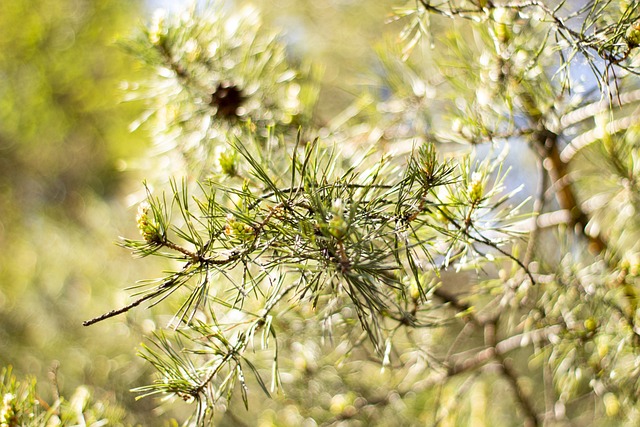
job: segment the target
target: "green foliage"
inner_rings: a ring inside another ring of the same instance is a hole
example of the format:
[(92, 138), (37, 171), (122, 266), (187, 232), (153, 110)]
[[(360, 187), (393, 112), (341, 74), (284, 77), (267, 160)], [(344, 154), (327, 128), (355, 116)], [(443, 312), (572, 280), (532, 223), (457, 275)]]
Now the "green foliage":
[(126, 43), (125, 47), (158, 72), (156, 80), (149, 81), (133, 97), (150, 100), (165, 99), (166, 103), (149, 102), (147, 111), (136, 127), (147, 120), (159, 152), (165, 154), (170, 174), (186, 174), (201, 179), (213, 172), (206, 166), (218, 161), (223, 174), (234, 170), (229, 163), (234, 158), (225, 156), (223, 141), (232, 136), (246, 135), (258, 128), (261, 133), (274, 126), (278, 132), (288, 128), (294, 128), (309, 121), (309, 112), (301, 101), (312, 102), (315, 90), (312, 85), (300, 83), (297, 70), (285, 61), (285, 49), (275, 34), (261, 30), (260, 19), (253, 8), (246, 8), (239, 14), (230, 14), (220, 3), (206, 3), (201, 6), (193, 6), (190, 13), (166, 16), (161, 11), (155, 15), (149, 27), (136, 38)]
[[(434, 37), (429, 30), (433, 15), (484, 23), (498, 49), (509, 46), (519, 48), (536, 43), (539, 54), (556, 54), (560, 60), (556, 70), (561, 76), (562, 87), (568, 88), (573, 80), (569, 70), (576, 57), (581, 56), (605, 88), (609, 71), (614, 71), (613, 65), (633, 74), (638, 74), (636, 68), (627, 61), (636, 47), (634, 36), (638, 18), (635, 1), (594, 0), (570, 5), (563, 1), (553, 5), (538, 1), (528, 1), (517, 3), (493, 3), (488, 1), (458, 0), (440, 4), (425, 0), (420, 0), (417, 8), (413, 1), (397, 10), (397, 15), (408, 22), (401, 35), (406, 43), (405, 58), (409, 56), (413, 48), (425, 34), (431, 41)], [(532, 33), (530, 26), (537, 27), (541, 30), (540, 37), (526, 37)], [(601, 67), (599, 61), (605, 61), (605, 68)], [(504, 54), (502, 59), (508, 59), (509, 55)], [(518, 41), (521, 36), (527, 39)]]
[[(412, 2), (395, 12), (405, 24), (400, 48), (383, 45), (369, 85), (329, 121), (317, 120), (318, 86), (311, 69), (289, 65), (282, 42), (263, 28), (253, 8), (231, 13), (221, 2), (210, 2), (177, 16), (157, 15), (146, 31), (126, 45), (157, 72), (141, 90), (156, 151), (148, 155), (150, 176), (137, 218), (141, 239), (124, 239), (122, 243), (140, 257), (157, 256), (173, 263), (159, 278), (137, 283), (131, 303), (86, 322), (90, 325), (148, 303), (172, 314), (165, 331), (158, 331), (140, 353), (159, 373), (154, 383), (136, 389), (142, 396), (161, 395), (182, 399), (196, 407), (185, 425), (205, 425), (213, 421), (238, 423), (238, 411), (249, 411), (266, 424), (289, 425), (352, 422), (356, 425), (441, 424), (507, 425), (638, 424), (637, 388), (640, 383), (638, 311), (637, 130), (637, 2), (589, 1), (579, 6), (560, 3), (553, 7), (537, 1), (506, 3), (461, 0), (442, 3)], [(535, 158), (538, 170), (524, 173), (513, 152)]]
[(30, 426), (70, 426), (83, 425), (96, 427), (105, 425), (116, 426), (122, 426), (125, 413), (122, 409), (106, 402), (95, 401), (86, 387), (78, 387), (69, 400), (59, 396), (52, 404), (45, 403), (39, 396), (36, 387), (36, 381), (20, 382), (12, 373), (12, 368), (3, 368), (0, 374), (0, 393), (3, 397), (0, 409), (0, 426), (5, 427)]

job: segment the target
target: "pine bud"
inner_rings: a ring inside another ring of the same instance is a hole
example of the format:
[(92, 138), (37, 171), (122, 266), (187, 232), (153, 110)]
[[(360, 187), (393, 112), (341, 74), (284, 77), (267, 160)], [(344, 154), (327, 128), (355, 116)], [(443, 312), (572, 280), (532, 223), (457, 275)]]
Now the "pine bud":
[(152, 210), (150, 204), (146, 201), (139, 204), (136, 220), (138, 228), (144, 240), (149, 243), (160, 243), (162, 240), (161, 234), (157, 223), (153, 217), (150, 217), (150, 212), (152, 215)]
[(612, 417), (617, 416), (620, 411), (620, 403), (616, 395), (612, 393), (606, 393), (603, 397), (603, 401), (605, 409), (607, 416)]
[(231, 177), (236, 176), (238, 171), (237, 153), (234, 150), (228, 149), (220, 152), (218, 158), (218, 162), (220, 166), (221, 171), (225, 174)]
[(478, 172), (474, 172), (472, 175), (471, 180), (468, 185), (467, 190), (470, 200), (474, 203), (478, 203), (482, 198), (484, 194), (484, 187), (483, 178), (482, 174)]
[(593, 317), (589, 317), (584, 321), (584, 325), (585, 329), (589, 332), (591, 332), (595, 331), (598, 325), (597, 326), (597, 322)]
[(342, 199), (337, 199), (333, 201), (332, 210), (332, 217), (329, 222), (328, 226), (329, 232), (332, 236), (338, 239), (342, 239), (347, 233), (347, 224), (343, 218), (342, 207)]
[(627, 31), (625, 39), (630, 49), (636, 48), (636, 47), (640, 46), (640, 21), (636, 21), (635, 23), (631, 25)]
[(227, 236), (231, 238), (236, 238), (244, 242), (245, 242), (253, 238), (255, 234), (255, 229), (251, 226), (247, 224), (237, 221), (233, 214), (228, 214), (226, 218), (226, 222), (224, 231)]
[(158, 10), (154, 13), (151, 24), (148, 31), (148, 37), (150, 42), (154, 45), (162, 45), (166, 37), (167, 31), (165, 27), (165, 20), (166, 14), (164, 10)]
[(417, 281), (413, 280), (411, 280), (409, 287), (409, 292), (412, 300), (414, 301), (418, 301), (421, 295), (420, 285), (419, 285)]

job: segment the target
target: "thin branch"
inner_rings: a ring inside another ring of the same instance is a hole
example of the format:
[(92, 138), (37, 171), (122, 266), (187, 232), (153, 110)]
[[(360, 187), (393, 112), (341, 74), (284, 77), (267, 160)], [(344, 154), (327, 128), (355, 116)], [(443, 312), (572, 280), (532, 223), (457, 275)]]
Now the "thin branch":
[(102, 321), (126, 312), (146, 301), (155, 297), (163, 293), (166, 288), (162, 287), (154, 292), (155, 293), (148, 294), (121, 308), (112, 310), (99, 316), (83, 322), (83, 326), (89, 326)]
[(484, 322), (474, 315), (472, 315), (473, 306), (461, 301), (459, 297), (447, 291), (441, 287), (437, 287), (433, 292), (433, 295), (440, 299), (460, 313), (469, 313), (468, 317), (472, 322), (478, 326), (482, 326)]
[(481, 243), (491, 247), (515, 262), (518, 266), (522, 268), (525, 273), (530, 280), (532, 285), (536, 285), (536, 281), (527, 266), (526, 266), (516, 257), (501, 248), (494, 242), (481, 235), (477, 236), (470, 234), (466, 227), (464, 227), (459, 224), (445, 211), (439, 206), (434, 207), (459, 231), (469, 238), (478, 243)]
[(535, 330), (528, 332), (515, 335), (498, 342), (481, 350), (475, 349), (463, 353), (459, 353), (453, 356), (447, 365), (447, 376), (451, 376), (474, 370), (485, 364), (490, 362), (494, 356), (504, 356), (514, 351), (533, 344), (548, 343), (550, 338), (561, 333), (565, 328), (561, 325), (552, 325), (545, 328)]
[[(561, 7), (563, 2), (553, 10), (540, 0), (532, 0), (497, 2), (488, 1), (484, 6), (471, 9), (454, 8), (450, 2), (442, 2), (450, 4), (447, 9), (431, 5), (428, 0), (419, 0), (423, 8), (428, 12), (451, 18), (478, 19), (478, 17), (490, 20), (488, 12), (499, 8), (518, 10), (532, 8), (536, 8), (546, 15), (553, 22), (557, 34), (565, 40), (575, 51), (579, 51), (586, 59), (597, 76), (602, 77), (601, 73), (597, 70), (592, 57), (594, 53), (607, 62), (606, 69), (614, 65), (633, 72), (626, 66), (622, 62), (628, 58), (633, 48), (628, 43), (613, 43), (609, 40), (604, 40), (601, 36), (611, 30), (617, 29), (614, 24), (607, 27), (598, 29), (597, 34), (587, 36), (584, 32), (584, 23), (582, 32), (575, 31), (567, 25), (564, 19), (555, 12)], [(567, 16), (566, 21), (579, 15), (579, 13)]]
[(541, 421), (536, 411), (529, 395), (522, 387), (518, 381), (519, 374), (513, 369), (511, 362), (503, 357), (499, 354), (496, 354), (496, 358), (500, 364), (502, 375), (508, 382), (514, 390), (516, 399), (525, 413), (525, 427), (536, 427), (541, 425)]

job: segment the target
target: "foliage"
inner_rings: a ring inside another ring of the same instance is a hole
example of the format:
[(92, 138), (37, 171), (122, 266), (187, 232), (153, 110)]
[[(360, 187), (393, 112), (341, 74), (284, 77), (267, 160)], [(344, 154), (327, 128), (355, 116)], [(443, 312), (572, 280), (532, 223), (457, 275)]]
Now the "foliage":
[(41, 399), (37, 392), (35, 379), (24, 382), (18, 381), (10, 368), (3, 368), (0, 374), (0, 395), (3, 396), (0, 411), (0, 426), (5, 427), (30, 426), (70, 426), (83, 425), (95, 427), (106, 425), (121, 426), (125, 414), (124, 410), (106, 402), (95, 401), (86, 387), (79, 387), (73, 394), (69, 400), (59, 397), (53, 403), (49, 404)]
[[(123, 239), (122, 244), (140, 257), (155, 256), (172, 260), (172, 268), (158, 278), (137, 283), (131, 303), (84, 323), (90, 325), (146, 304), (172, 307), (172, 318), (140, 353), (159, 372), (154, 383), (137, 389), (142, 395), (174, 396), (195, 405), (194, 416), (184, 423), (204, 425), (216, 418), (238, 424), (242, 405), (264, 422), (284, 425), (353, 423), (360, 424), (472, 423), (494, 425), (637, 424), (639, 416), (636, 392), (640, 381), (638, 313), (637, 124), (637, 1), (591, 1), (580, 3), (457, 1), (435, 3), (424, 0), (396, 9), (396, 17), (405, 24), (402, 47), (382, 46), (374, 84), (327, 124), (313, 117), (319, 93), (311, 69), (288, 63), (281, 40), (263, 29), (253, 8), (231, 13), (221, 2), (206, 3), (174, 17), (157, 15), (148, 29), (126, 45), (157, 72), (140, 93), (149, 104), (145, 120), (157, 146), (136, 220), (142, 239)], [(509, 179), (510, 152), (525, 153), (539, 165), (520, 187)], [(273, 398), (264, 402), (256, 391)]]

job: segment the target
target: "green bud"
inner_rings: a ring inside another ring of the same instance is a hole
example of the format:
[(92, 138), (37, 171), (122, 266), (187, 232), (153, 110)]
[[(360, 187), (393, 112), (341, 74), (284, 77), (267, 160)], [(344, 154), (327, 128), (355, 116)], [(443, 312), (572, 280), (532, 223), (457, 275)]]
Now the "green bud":
[(337, 199), (333, 202), (332, 209), (332, 217), (328, 225), (329, 229), (329, 233), (334, 237), (338, 239), (342, 239), (347, 233), (347, 224), (343, 218), (342, 207), (342, 199)]
[(233, 150), (228, 149), (220, 152), (218, 159), (219, 164), (221, 169), (223, 173), (229, 176), (236, 176), (238, 171), (237, 152)]
[(611, 393), (606, 393), (603, 397), (603, 401), (605, 409), (607, 416), (612, 417), (618, 415), (620, 408), (620, 404), (618, 399), (615, 394)]
[(470, 200), (474, 203), (479, 202), (482, 198), (484, 194), (484, 187), (483, 178), (482, 174), (478, 172), (474, 172), (472, 175), (471, 180), (468, 185), (467, 190)]
[(412, 300), (416, 301), (420, 299), (421, 293), (420, 286), (415, 280), (411, 280), (409, 287), (409, 292), (412, 299)]
[(251, 226), (247, 224), (240, 222), (236, 220), (233, 214), (228, 214), (226, 218), (227, 222), (225, 226), (225, 235), (226, 235), (232, 238), (236, 238), (244, 242), (245, 242), (251, 239), (255, 236), (255, 229)]
[(137, 226), (144, 240), (149, 243), (158, 243), (162, 241), (160, 230), (158, 225), (154, 218), (150, 214), (152, 215), (152, 210), (150, 204), (145, 201), (139, 205), (136, 218)]
[(343, 218), (339, 216), (334, 216), (329, 223), (329, 231), (332, 236), (338, 239), (342, 239), (346, 234), (347, 229), (346, 224)]
[(640, 46), (640, 21), (636, 21), (635, 23), (631, 25), (627, 31), (625, 39), (630, 49), (636, 48), (636, 47)]
[(584, 325), (585, 329), (589, 332), (592, 332), (596, 330), (597, 326), (597, 322), (594, 318), (590, 317), (584, 321)]

